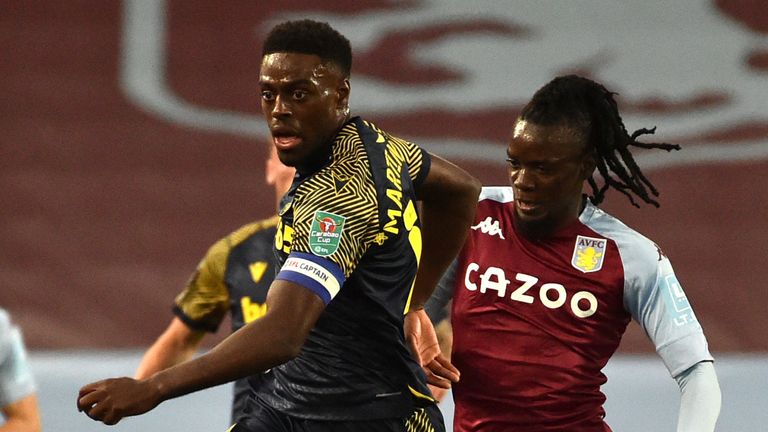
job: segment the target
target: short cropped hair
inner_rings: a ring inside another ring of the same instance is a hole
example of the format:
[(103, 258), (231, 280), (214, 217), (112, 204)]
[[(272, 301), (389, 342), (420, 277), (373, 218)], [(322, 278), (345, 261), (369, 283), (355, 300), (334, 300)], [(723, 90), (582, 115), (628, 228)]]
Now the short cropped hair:
[(283, 52), (317, 55), (324, 61), (329, 61), (340, 67), (341, 71), (348, 77), (351, 73), (352, 57), (350, 41), (327, 23), (306, 19), (293, 21), (287, 21), (277, 25), (269, 32), (262, 48), (262, 57), (269, 54)]

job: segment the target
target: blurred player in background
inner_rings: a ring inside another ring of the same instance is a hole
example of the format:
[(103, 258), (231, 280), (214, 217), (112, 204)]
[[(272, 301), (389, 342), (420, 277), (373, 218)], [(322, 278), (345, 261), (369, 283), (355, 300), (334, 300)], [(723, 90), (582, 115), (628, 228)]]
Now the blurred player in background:
[[(274, 241), (278, 216), (267, 219), (249, 223), (213, 244), (201, 262), (185, 288), (176, 298), (173, 312), (175, 316), (167, 328), (146, 352), (135, 374), (135, 379), (145, 379), (162, 370), (188, 360), (196, 353), (205, 334), (216, 332), (224, 318), (229, 312), (232, 332), (265, 314), (267, 292), (274, 278), (277, 264), (274, 252)], [(275, 148), (270, 139), (269, 154), (265, 168), (265, 182), (274, 188), (276, 199), (276, 212), (280, 198), (288, 191), (296, 170), (279, 162)], [(250, 388), (245, 378), (235, 381), (232, 414), (233, 422), (242, 413)]]
[[(677, 432), (712, 432), (719, 414), (721, 395), (707, 341), (666, 255), (654, 243), (597, 207), (610, 187), (624, 193), (636, 207), (635, 197), (658, 207), (656, 190), (637, 167), (629, 147), (679, 149), (678, 145), (639, 143), (635, 138), (654, 131), (643, 129), (628, 135), (611, 92), (591, 80), (571, 75), (557, 78), (538, 90), (516, 120), (507, 150), (510, 187), (483, 188), (471, 232), (459, 256), (442, 280), (429, 307), (438, 310), (452, 296), (451, 321), (454, 333), (452, 361), (462, 374), (461, 381), (454, 385), (455, 431), (611, 431), (603, 419), (605, 397), (599, 388), (607, 379), (601, 371), (616, 350), (629, 321), (634, 318), (647, 334), (682, 393)], [(599, 187), (593, 176), (596, 169), (604, 183)], [(582, 194), (586, 182), (591, 186), (592, 196)]]
[[(466, 237), (480, 189), (479, 182), (461, 169), (349, 113), (351, 50), (348, 40), (325, 23), (303, 20), (284, 22), (272, 29), (263, 46), (260, 76), (261, 106), (281, 161), (299, 173), (281, 203), (275, 244), (281, 268), (267, 295), (265, 316), (244, 326), (204, 355), (164, 370), (140, 382), (129, 378), (110, 379), (83, 386), (78, 396), (78, 408), (92, 418), (112, 425), (127, 416), (144, 413), (165, 400), (268, 370), (254, 385), (256, 390), (245, 412), (232, 431), (444, 431), (442, 418), (426, 385), (426, 379), (406, 346), (405, 333), (418, 335), (421, 323), (428, 320), (422, 306)], [(419, 349), (420, 361), (450, 379), (456, 378)], [(422, 215), (416, 213), (416, 200), (421, 200)], [(414, 322), (404, 330), (404, 321)]]
[(20, 329), (12, 324), (9, 315), (4, 309), (0, 308), (0, 410), (4, 419), (4, 423), (0, 425), (0, 432), (39, 432), (41, 428), (41, 421), (37, 402), (35, 382), (28, 363), (26, 351)]

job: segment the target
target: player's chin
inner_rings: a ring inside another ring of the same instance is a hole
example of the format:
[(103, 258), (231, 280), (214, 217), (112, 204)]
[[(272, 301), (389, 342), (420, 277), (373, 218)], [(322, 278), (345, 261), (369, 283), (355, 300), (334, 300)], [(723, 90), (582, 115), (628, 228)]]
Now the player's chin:
[(290, 167), (294, 167), (300, 166), (305, 158), (300, 150), (296, 148), (282, 149), (277, 148), (277, 151), (280, 162), (284, 165)]
[(515, 212), (515, 217), (519, 223), (520, 222), (527, 224), (538, 224), (543, 223), (547, 220), (548, 212), (543, 208), (539, 206), (534, 207), (528, 207), (524, 208), (516, 207)]

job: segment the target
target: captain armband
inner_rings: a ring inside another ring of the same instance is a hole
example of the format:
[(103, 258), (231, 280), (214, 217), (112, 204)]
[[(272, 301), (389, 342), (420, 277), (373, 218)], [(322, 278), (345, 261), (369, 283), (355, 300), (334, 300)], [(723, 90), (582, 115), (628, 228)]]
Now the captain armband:
[(277, 280), (284, 280), (292, 282), (302, 286), (316, 293), (324, 302), (327, 305), (338, 293), (345, 280), (344, 274), (340, 267), (331, 261), (311, 254), (298, 252), (292, 252), (284, 263), (276, 277)]

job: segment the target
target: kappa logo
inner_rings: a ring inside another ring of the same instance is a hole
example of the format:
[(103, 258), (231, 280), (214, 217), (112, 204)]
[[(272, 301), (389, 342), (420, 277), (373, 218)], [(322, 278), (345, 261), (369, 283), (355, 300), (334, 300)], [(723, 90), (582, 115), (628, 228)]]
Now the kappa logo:
[(490, 216), (476, 225), (470, 228), (474, 230), (479, 230), (483, 233), (492, 236), (496, 235), (500, 238), (506, 240), (501, 229), (498, 221), (493, 219)]
[(604, 260), (607, 241), (604, 239), (588, 237), (579, 235), (576, 240), (571, 262), (573, 267), (585, 273), (594, 272), (601, 270)]

